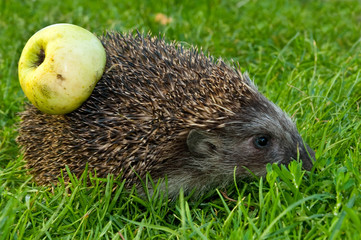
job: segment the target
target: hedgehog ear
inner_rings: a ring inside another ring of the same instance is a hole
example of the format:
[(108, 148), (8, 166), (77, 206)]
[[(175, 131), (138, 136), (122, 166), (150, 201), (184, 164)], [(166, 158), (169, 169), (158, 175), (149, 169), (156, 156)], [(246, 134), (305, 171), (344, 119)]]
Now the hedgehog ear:
[(196, 157), (202, 157), (204, 158), (209, 156), (213, 154), (217, 151), (217, 147), (219, 144), (219, 140), (217, 137), (206, 131), (197, 129), (192, 129), (189, 133), (187, 137), (187, 144), (188, 148), (192, 155)]

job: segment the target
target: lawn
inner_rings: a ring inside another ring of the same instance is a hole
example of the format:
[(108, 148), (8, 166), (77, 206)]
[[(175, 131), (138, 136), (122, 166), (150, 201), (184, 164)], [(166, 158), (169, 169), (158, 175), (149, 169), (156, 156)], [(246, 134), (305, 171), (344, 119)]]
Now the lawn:
[[(0, 0), (0, 239), (361, 239), (361, 70), (361, 2), (357, 0), (269, 0), (155, 1), (92, 1), (80, 0), (46, 1)], [(28, 38), (39, 29), (57, 22), (66, 22), (79, 25), (99, 35), (108, 30), (127, 32), (137, 29), (141, 32), (164, 35), (167, 41), (177, 40), (186, 46), (195, 45), (216, 57), (221, 57), (228, 62), (234, 60), (252, 77), (262, 93), (292, 116), (302, 136), (316, 152), (317, 161), (311, 172), (305, 172), (297, 162), (292, 162), (288, 168), (269, 165), (267, 177), (238, 182), (226, 189), (218, 189), (197, 200), (190, 200), (182, 195), (174, 202), (170, 202), (160, 193), (146, 200), (140, 198), (132, 191), (126, 191), (121, 180), (109, 176), (106, 180), (84, 175), (81, 179), (74, 178), (69, 185), (60, 184), (50, 188), (35, 185), (28, 174), (19, 149), (15, 141), (19, 121), (18, 112), (23, 110), (26, 99), (18, 83), (17, 64), (22, 49)], [(160, 22), (158, 12), (170, 18), (165, 22)], [(221, 194), (226, 191), (227, 197)]]

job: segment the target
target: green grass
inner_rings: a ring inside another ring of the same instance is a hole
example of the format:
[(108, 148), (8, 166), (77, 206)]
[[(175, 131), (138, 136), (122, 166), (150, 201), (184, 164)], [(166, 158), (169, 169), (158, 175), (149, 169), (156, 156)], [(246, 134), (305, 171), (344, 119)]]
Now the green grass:
[[(183, 1), (93, 1), (80, 0), (44, 1), (0, 0), (0, 239), (274, 239), (361, 239), (361, 70), (361, 2), (356, 0), (301, 0)], [(59, 22), (67, 22), (79, 25), (101, 35), (106, 30), (128, 31), (136, 29), (140, 31), (165, 34), (166, 39), (199, 46), (214, 56), (239, 62), (243, 71), (248, 71), (259, 87), (260, 91), (294, 117), (302, 136), (316, 152), (317, 161), (311, 173), (305, 173), (295, 161), (287, 168), (268, 165), (268, 175), (264, 178), (240, 182), (227, 189), (227, 194), (233, 201), (222, 195), (220, 189), (197, 201), (189, 201), (181, 195), (174, 203), (170, 202), (160, 193), (151, 199), (143, 200), (131, 192), (124, 190), (122, 180), (110, 178), (101, 180), (91, 176), (73, 180), (68, 186), (60, 185), (51, 189), (32, 184), (15, 141), (19, 119), (17, 113), (22, 110), (26, 100), (18, 84), (17, 71), (17, 62), (26, 40), (36, 31), (47, 25)], [(156, 13), (164, 13), (174, 20), (169, 24), (164, 26), (154, 21)], [(86, 187), (86, 181), (91, 181), (91, 187)]]

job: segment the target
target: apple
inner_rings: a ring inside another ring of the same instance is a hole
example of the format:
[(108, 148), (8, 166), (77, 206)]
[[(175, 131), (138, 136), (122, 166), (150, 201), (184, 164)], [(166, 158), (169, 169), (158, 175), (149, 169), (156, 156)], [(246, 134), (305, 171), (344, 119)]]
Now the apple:
[(98, 81), (101, 77), (104, 71), (106, 60), (106, 55), (104, 47), (97, 37), (87, 30), (78, 26), (70, 24), (55, 24), (44, 28), (35, 33), (28, 41), (23, 50), (19, 60), (18, 71), (20, 84), (27, 98), (41, 111), (50, 114), (66, 114), (76, 109), (89, 97)]

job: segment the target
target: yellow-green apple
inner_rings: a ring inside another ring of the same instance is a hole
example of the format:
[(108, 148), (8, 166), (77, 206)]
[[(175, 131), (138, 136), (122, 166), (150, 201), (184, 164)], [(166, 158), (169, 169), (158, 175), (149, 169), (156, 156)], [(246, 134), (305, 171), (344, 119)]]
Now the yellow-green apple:
[(25, 94), (28, 98), (37, 108), (46, 113), (51, 114), (66, 114), (78, 108), (90, 95), (103, 73), (106, 61), (106, 54), (103, 45), (97, 37), (87, 30), (78, 26), (70, 24), (55, 24), (44, 28), (35, 33), (27, 42), (22, 52), (19, 62), (18, 71), (20, 84)]

